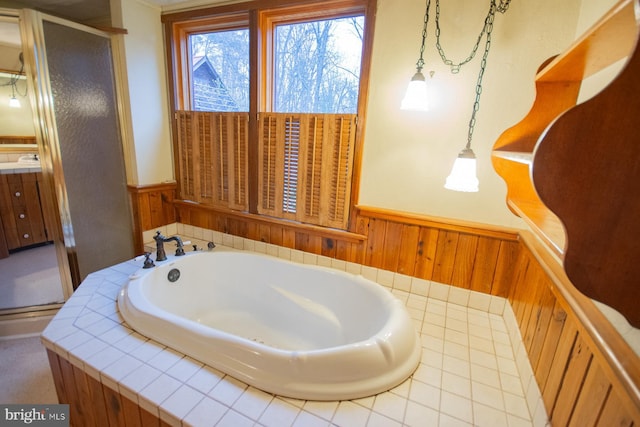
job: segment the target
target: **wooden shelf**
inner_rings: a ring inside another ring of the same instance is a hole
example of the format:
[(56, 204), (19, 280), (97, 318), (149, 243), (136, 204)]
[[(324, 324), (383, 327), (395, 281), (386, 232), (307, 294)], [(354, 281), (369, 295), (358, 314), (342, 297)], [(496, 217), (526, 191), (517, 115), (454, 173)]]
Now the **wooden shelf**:
[(498, 150), (493, 151), (493, 155), (500, 158), (524, 164), (530, 165), (533, 160), (533, 153), (531, 152), (518, 151)]
[[(588, 297), (608, 305), (622, 313), (633, 326), (640, 327), (638, 273), (637, 260), (640, 255), (640, 198), (640, 170), (637, 165), (640, 154), (637, 133), (637, 118), (640, 114), (640, 48), (637, 41), (640, 24), (640, 0), (621, 0), (563, 53), (543, 64), (536, 76), (536, 98), (530, 111), (519, 123), (503, 132), (494, 145), (492, 159), (495, 171), (508, 183), (507, 205), (514, 213), (522, 218), (549, 250), (559, 256), (567, 276), (579, 291)], [(585, 102), (578, 104), (578, 95), (584, 79), (625, 58), (624, 67), (606, 87)]]
[(532, 230), (558, 257), (562, 257), (566, 240), (563, 226), (560, 220), (544, 204), (540, 199), (531, 181), (531, 165), (532, 153), (524, 152), (513, 152), (497, 150), (493, 152), (494, 167), (501, 175), (510, 177), (508, 189), (507, 205), (513, 212), (524, 220)]
[(621, 0), (582, 36), (578, 39), (564, 52), (543, 64), (536, 76), (536, 98), (530, 111), (519, 123), (503, 132), (494, 145), (492, 158), (495, 170), (506, 180), (508, 188), (507, 204), (513, 212), (524, 219), (541, 239), (546, 242), (551, 250), (563, 258), (566, 244), (564, 228), (561, 220), (549, 210), (541, 200), (532, 181), (532, 172), (535, 161), (534, 154), (538, 145), (544, 139), (546, 130), (556, 119), (576, 105), (581, 84), (583, 79), (631, 54), (637, 39), (638, 25), (634, 8), (635, 0)]

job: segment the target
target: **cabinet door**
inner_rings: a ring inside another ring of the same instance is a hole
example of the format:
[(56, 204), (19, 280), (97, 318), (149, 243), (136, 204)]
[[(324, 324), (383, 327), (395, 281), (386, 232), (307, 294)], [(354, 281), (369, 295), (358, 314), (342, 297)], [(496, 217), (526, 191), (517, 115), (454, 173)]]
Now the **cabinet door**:
[(14, 206), (14, 213), (18, 227), (18, 234), (21, 239), (21, 246), (27, 246), (46, 242), (46, 235), (42, 213), (39, 194), (37, 186), (36, 177), (35, 173), (27, 173), (14, 175), (20, 178), (22, 195), (14, 199), (18, 202)]
[(9, 250), (15, 249), (45, 242), (47, 239), (40, 202), (35, 173), (26, 173), (24, 174), (13, 174), (3, 175), (2, 182), (2, 190), (0, 190), (0, 198), (2, 205), (0, 212), (2, 219), (6, 245)]
[(7, 247), (2, 218), (0, 215), (0, 260), (9, 256), (8, 247)]
[(10, 189), (9, 180), (10, 175), (1, 174), (0, 177), (0, 216), (2, 219), (6, 245), (9, 251), (20, 246), (18, 235), (17, 225), (15, 219), (13, 208), (12, 194)]

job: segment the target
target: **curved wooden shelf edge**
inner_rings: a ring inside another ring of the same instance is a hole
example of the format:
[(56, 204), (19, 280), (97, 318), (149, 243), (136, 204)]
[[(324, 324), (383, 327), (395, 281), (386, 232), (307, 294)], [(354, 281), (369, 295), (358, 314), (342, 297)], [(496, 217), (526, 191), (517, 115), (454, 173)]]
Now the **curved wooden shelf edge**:
[(618, 77), (596, 96), (566, 112), (551, 125), (535, 149), (532, 174), (535, 188), (543, 202), (558, 216), (566, 228), (568, 242), (563, 265), (568, 277), (581, 292), (616, 309), (624, 315), (633, 326), (640, 327), (640, 278), (640, 144), (638, 119), (640, 113), (640, 45), (636, 45), (635, 51)]
[[(579, 82), (541, 82), (536, 82), (536, 95), (531, 108), (522, 120), (502, 133), (494, 144), (493, 151), (533, 152), (540, 137), (551, 122), (568, 109), (575, 105), (579, 91)], [(528, 165), (509, 160), (495, 154), (491, 157), (494, 169), (507, 185), (507, 194), (506, 199), (509, 209), (519, 217), (520, 213), (512, 207), (509, 201), (520, 200), (530, 200), (537, 201), (538, 197), (532, 184)], [(542, 69), (556, 57), (554, 56), (544, 62), (538, 69)]]

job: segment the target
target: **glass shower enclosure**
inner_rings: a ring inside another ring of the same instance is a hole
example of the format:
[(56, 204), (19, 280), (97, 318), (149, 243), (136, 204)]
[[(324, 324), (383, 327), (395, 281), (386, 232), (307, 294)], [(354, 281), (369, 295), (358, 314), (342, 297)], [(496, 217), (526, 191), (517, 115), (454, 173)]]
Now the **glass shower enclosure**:
[(134, 236), (123, 147), (123, 134), (121, 126), (121, 114), (110, 34), (28, 9), (20, 10), (21, 27), (31, 100), (35, 107), (36, 135), (41, 155), (42, 172), (57, 214), (59, 234), (55, 242), (64, 284), (75, 289), (89, 273), (134, 257)]

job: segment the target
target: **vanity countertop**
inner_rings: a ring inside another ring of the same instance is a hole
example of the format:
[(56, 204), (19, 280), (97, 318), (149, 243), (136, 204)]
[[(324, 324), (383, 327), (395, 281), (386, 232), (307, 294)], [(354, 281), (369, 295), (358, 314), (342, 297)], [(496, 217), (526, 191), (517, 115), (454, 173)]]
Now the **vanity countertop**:
[(41, 167), (39, 163), (32, 163), (10, 162), (0, 162), (0, 174), (28, 173), (34, 173), (41, 172)]

